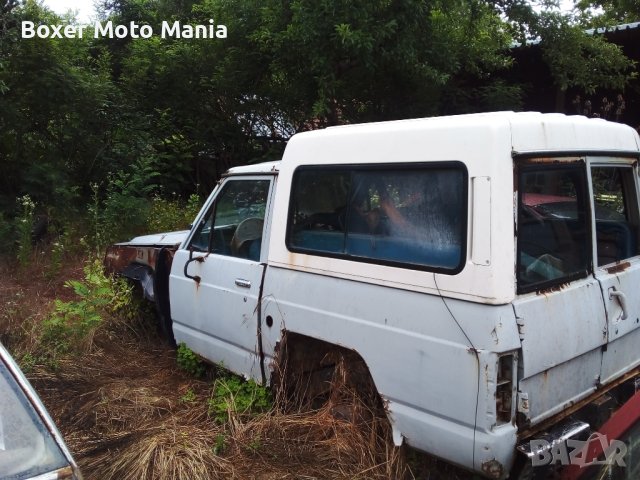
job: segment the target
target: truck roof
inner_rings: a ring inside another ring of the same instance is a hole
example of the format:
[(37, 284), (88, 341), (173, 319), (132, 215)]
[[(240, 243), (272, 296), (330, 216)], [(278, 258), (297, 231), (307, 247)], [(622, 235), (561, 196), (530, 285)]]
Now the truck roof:
[[(561, 153), (606, 152), (638, 155), (640, 151), (640, 142), (637, 132), (627, 125), (583, 116), (532, 112), (516, 112), (508, 111), (415, 119), (341, 126), (297, 134), (290, 140), (284, 155), (283, 164), (288, 164), (294, 157), (296, 164), (339, 163), (349, 156), (349, 163), (366, 163), (408, 161), (428, 161), (466, 158), (470, 151), (482, 150), (488, 154), (498, 145), (509, 148), (512, 153), (555, 152)], [(408, 148), (420, 153), (414, 158), (408, 158), (403, 151)]]
[[(286, 163), (305, 164), (334, 163), (333, 159), (344, 162), (345, 152), (351, 152), (349, 163), (366, 163), (407, 161), (411, 159), (399, 157), (396, 146), (402, 143), (414, 143), (422, 147), (429, 145), (429, 150), (421, 149), (421, 160), (462, 158), (469, 148), (478, 149), (481, 144), (498, 142), (503, 145), (508, 144), (513, 154), (541, 153), (577, 153), (604, 152), (640, 155), (640, 140), (636, 131), (624, 124), (581, 116), (550, 113), (506, 111), (357, 124), (337, 126), (296, 134), (289, 142), (283, 159)], [(230, 168), (225, 175), (276, 174), (281, 170), (281, 160)], [(298, 147), (304, 148), (304, 152), (295, 153)]]

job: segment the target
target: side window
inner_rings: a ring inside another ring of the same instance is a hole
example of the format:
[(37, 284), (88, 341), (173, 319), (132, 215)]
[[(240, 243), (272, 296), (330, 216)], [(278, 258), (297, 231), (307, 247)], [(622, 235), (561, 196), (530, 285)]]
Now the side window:
[(563, 166), (531, 165), (520, 168), (519, 177), (518, 223), (517, 240), (517, 271), (518, 291), (521, 293), (562, 283), (588, 275), (591, 265), (590, 214), (584, 163)]
[(255, 260), (259, 259), (264, 219), (270, 183), (270, 180), (229, 180), (225, 184), (194, 234), (189, 246), (198, 251), (233, 256)]
[(464, 260), (466, 231), (467, 175), (462, 164), (442, 163), (421, 166), (411, 165), (368, 167), (302, 167), (294, 175), (292, 195), (292, 213), (289, 220), (288, 244), (289, 250), (377, 263), (408, 265), (414, 268), (456, 273), (461, 268)]
[(638, 217), (637, 200), (632, 168), (627, 166), (598, 166), (591, 169), (593, 190), (596, 231), (596, 245), (598, 266), (604, 265), (629, 258), (638, 254)]

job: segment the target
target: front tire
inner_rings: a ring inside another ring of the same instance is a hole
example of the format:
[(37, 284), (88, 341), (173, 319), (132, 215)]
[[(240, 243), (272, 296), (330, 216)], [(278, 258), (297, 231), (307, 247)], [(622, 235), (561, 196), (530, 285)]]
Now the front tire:
[(169, 277), (172, 258), (171, 251), (163, 247), (159, 253), (156, 262), (154, 280), (154, 286), (155, 302), (158, 321), (158, 327), (162, 336), (172, 348), (177, 348), (172, 326), (169, 287)]

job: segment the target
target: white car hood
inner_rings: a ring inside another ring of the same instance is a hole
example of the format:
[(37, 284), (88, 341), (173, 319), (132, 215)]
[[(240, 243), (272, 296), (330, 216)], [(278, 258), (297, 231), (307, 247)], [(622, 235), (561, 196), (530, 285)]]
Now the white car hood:
[(189, 230), (181, 230), (183, 231), (168, 232), (139, 236), (134, 238), (128, 242), (119, 243), (118, 245), (147, 245), (170, 246), (180, 244), (185, 239), (189, 232)]

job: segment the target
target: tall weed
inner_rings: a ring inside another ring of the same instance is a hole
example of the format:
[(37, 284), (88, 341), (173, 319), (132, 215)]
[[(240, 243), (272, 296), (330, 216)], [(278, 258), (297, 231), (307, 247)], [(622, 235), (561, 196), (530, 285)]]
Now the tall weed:
[(55, 306), (53, 312), (43, 321), (41, 343), (45, 355), (54, 358), (60, 354), (85, 351), (91, 348), (92, 340), (95, 333), (106, 321), (115, 316), (129, 318), (135, 315), (131, 287), (123, 280), (105, 276), (100, 259), (85, 264), (84, 273), (84, 281), (69, 280), (64, 285), (74, 291), (76, 299), (69, 301), (55, 300)]
[(25, 267), (29, 264), (32, 254), (32, 234), (35, 215), (36, 204), (28, 194), (18, 198), (19, 215), (15, 219), (17, 238), (17, 259), (21, 267)]

